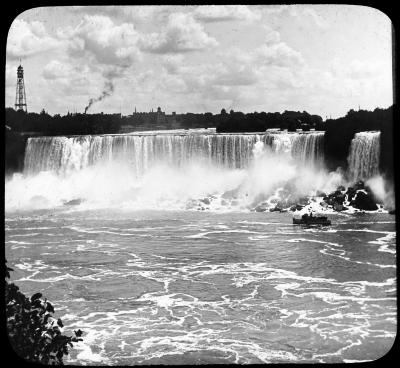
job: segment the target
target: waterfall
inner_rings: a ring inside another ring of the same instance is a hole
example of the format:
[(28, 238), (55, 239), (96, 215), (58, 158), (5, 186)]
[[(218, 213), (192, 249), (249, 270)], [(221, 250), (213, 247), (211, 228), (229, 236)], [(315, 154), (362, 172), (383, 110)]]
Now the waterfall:
[(288, 132), (228, 134), (207, 133), (203, 132), (181, 132), (145, 133), (95, 136), (45, 137), (28, 138), (24, 166), (24, 173), (30, 175), (45, 171), (49, 171), (64, 175), (68, 173), (101, 163), (113, 161), (121, 161), (130, 165), (133, 169), (136, 176), (140, 176), (144, 173), (155, 163), (162, 162), (178, 167), (193, 161), (198, 161), (215, 164), (222, 167), (235, 168), (247, 168), (252, 158), (254, 145), (258, 141), (263, 142), (265, 146), (269, 146), (273, 152), (290, 155), (301, 164), (315, 164), (323, 160), (323, 132), (293, 133)]
[(348, 171), (350, 179), (354, 181), (367, 179), (379, 173), (380, 143), (380, 132), (372, 131), (356, 133), (353, 139), (352, 138), (348, 159)]
[(324, 132), (317, 132), (312, 134), (297, 134), (294, 138), (292, 145), (291, 152), (292, 156), (298, 161), (304, 165), (311, 165), (321, 166), (323, 163), (324, 155)]

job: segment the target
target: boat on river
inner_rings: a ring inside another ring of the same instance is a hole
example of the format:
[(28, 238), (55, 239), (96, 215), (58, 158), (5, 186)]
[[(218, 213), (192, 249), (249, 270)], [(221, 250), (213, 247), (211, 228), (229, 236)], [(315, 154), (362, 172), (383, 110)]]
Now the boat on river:
[(315, 216), (311, 214), (304, 214), (299, 218), (293, 217), (293, 224), (315, 225), (331, 225), (331, 221), (326, 217), (328, 216)]

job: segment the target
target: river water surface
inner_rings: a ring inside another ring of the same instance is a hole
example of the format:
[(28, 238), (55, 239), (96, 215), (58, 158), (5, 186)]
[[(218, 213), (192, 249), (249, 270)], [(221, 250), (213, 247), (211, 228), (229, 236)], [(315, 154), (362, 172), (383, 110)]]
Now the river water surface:
[(64, 334), (79, 328), (84, 331), (84, 341), (72, 348), (66, 364), (163, 364), (305, 362), (347, 362), (376, 360), (390, 350), (396, 336), (396, 240), (394, 216), (386, 214), (332, 215), (332, 226), (324, 228), (293, 226), (291, 213), (215, 213), (204, 211), (148, 211), (100, 210), (80, 211), (63, 209), (7, 213), (6, 218), (6, 256), (9, 266), (15, 269), (10, 276), (27, 296), (39, 291), (54, 304), (56, 314), (65, 323)]

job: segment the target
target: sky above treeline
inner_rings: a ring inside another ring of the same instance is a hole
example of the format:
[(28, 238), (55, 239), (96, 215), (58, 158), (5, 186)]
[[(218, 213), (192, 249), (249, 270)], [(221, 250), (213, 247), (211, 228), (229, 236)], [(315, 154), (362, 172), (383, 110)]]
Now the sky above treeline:
[(51, 114), (73, 112), (83, 112), (90, 99), (103, 98), (91, 106), (89, 113), (114, 113), (131, 114), (134, 110), (147, 112), (160, 106), (167, 113), (206, 112), (219, 113), (222, 109), (247, 112), (282, 112), (286, 110), (302, 111), (334, 118), (345, 115), (348, 110), (385, 108), (393, 104), (391, 21), (384, 13), (370, 7), (337, 5), (185, 6), (108, 6), (48, 7), (36, 8), (25, 11), (14, 20), (8, 33), (6, 60), (6, 106), (13, 107), (15, 102), (16, 72), (21, 57), (24, 69), (28, 112), (39, 112), (44, 109)]

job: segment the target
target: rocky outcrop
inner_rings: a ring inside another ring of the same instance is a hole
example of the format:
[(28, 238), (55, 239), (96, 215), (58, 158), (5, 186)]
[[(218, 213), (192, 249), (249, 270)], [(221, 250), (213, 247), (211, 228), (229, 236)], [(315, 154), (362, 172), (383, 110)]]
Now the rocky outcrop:
[(262, 204), (257, 205), (254, 209), (254, 211), (259, 212), (264, 212), (268, 209), (267, 205), (262, 203)]
[(345, 194), (346, 196), (346, 200), (350, 202), (350, 201), (354, 199), (357, 192), (353, 187), (348, 187), (348, 188)]
[(290, 208), (291, 211), (298, 211), (302, 210), (305, 206), (306, 205), (295, 204), (297, 205), (294, 205), (291, 207)]
[(201, 202), (207, 205), (210, 205), (210, 199), (206, 197), (202, 199), (200, 199), (200, 203)]
[[(319, 207), (320, 210), (333, 210), (339, 212), (348, 210), (352, 208), (362, 211), (374, 211), (378, 210), (382, 207), (373, 194), (372, 190), (362, 181), (358, 181), (347, 188), (342, 185), (338, 186), (336, 190), (328, 194), (318, 190), (313, 197), (299, 197), (295, 196), (289, 192), (286, 198), (280, 199), (276, 197), (266, 202), (265, 201), (261, 202), (253, 208), (253, 211), (259, 212), (263, 212), (267, 211), (272, 212), (285, 212), (289, 210), (293, 212), (303, 210), (308, 207), (313, 208)], [(314, 201), (317, 207), (313, 206)], [(319, 199), (322, 197), (322, 201)]]
[(330, 207), (336, 211), (343, 211), (348, 209), (348, 205), (360, 210), (373, 211), (379, 209), (371, 190), (365, 185), (363, 181), (359, 181), (354, 184), (346, 189), (344, 186), (339, 186), (337, 190), (323, 197), (323, 201), (319, 203), (322, 207), (326, 208)]
[(345, 202), (346, 198), (344, 193), (340, 190), (336, 190), (336, 191), (331, 193), (323, 198), (323, 201), (328, 204), (327, 205), (331, 206), (335, 209), (339, 210), (339, 211), (343, 210), (343, 203)]
[(356, 208), (361, 210), (372, 211), (376, 210), (379, 208), (373, 199), (371, 194), (364, 190), (358, 190), (356, 194), (354, 199), (349, 204)]
[(277, 204), (275, 207), (269, 209), (270, 212), (287, 212), (287, 210), (283, 208), (278, 206)]

